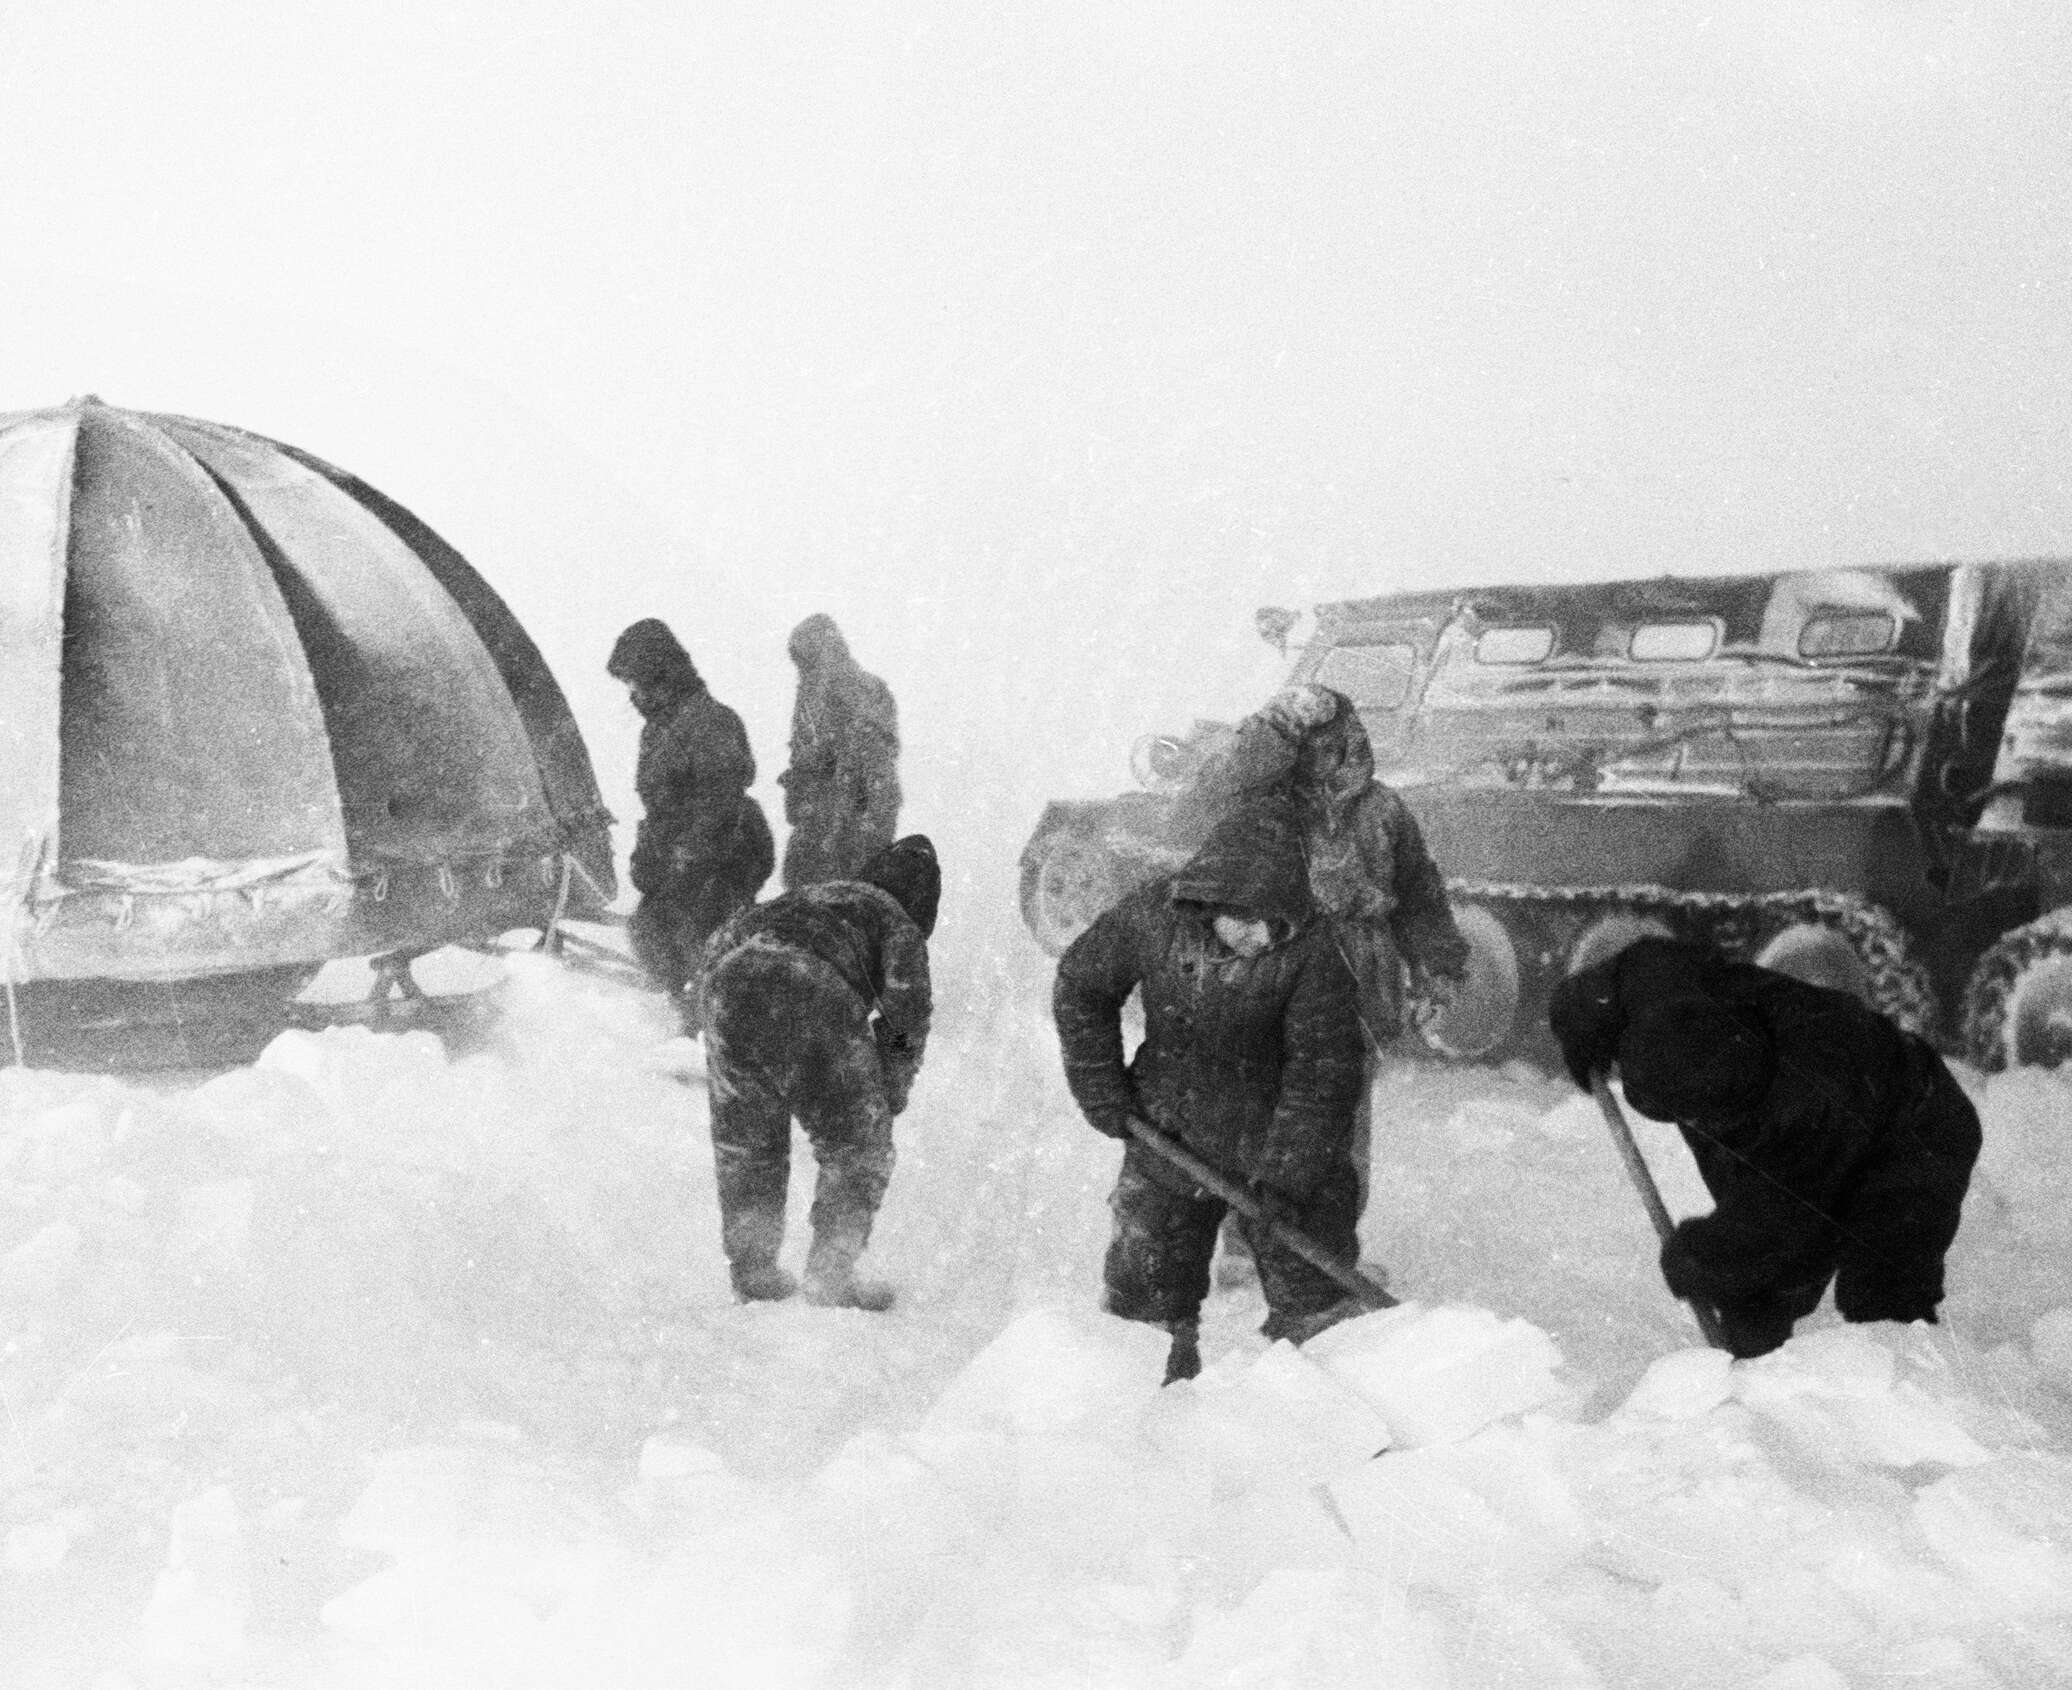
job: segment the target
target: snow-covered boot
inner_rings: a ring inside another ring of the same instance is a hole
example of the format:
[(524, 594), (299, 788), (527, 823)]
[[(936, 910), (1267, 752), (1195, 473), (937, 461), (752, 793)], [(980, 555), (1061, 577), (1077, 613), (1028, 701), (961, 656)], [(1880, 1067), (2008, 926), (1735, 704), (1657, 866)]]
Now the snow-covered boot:
[(803, 1287), (806, 1300), (821, 1306), (855, 1308), (869, 1312), (884, 1312), (896, 1299), (892, 1287), (882, 1281), (856, 1274), (855, 1264), (862, 1251), (864, 1239), (848, 1233), (816, 1234), (808, 1253)]
[(1164, 1323), (1172, 1336), (1163, 1383), (1170, 1384), (1198, 1376), (1202, 1366), (1199, 1348), (1198, 1319), (1191, 1318)]
[(745, 1302), (783, 1300), (793, 1295), (799, 1288), (796, 1277), (776, 1264), (773, 1260), (757, 1259), (730, 1264), (730, 1278), (737, 1300)]
[(1299, 1346), (1346, 1319), (1368, 1312), (1366, 1305), (1356, 1298), (1346, 1297), (1322, 1310), (1303, 1316), (1271, 1312), (1259, 1331), (1270, 1340), (1284, 1340)]

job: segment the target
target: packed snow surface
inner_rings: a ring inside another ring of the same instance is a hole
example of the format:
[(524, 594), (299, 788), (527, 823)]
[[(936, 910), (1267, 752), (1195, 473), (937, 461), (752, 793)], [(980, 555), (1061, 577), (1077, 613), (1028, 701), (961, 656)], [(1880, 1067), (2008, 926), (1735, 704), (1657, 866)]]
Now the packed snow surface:
[[(1202, 1377), (1161, 1391), (1165, 1335), (1097, 1312), (1115, 1147), (1078, 1121), (1058, 1075), (1041, 958), (945, 971), (937, 1044), (899, 1131), (900, 1163), (872, 1256), (902, 1294), (890, 1315), (731, 1302), (719, 1254), (703, 1089), (653, 999), (539, 957), (515, 960), (494, 1037), (460, 1054), (426, 1034), (290, 1033), (238, 1071), (150, 1080), (0, 1071), (0, 1685), (46, 1687), (1079, 1686), (1990, 1687), (2072, 1683), (2072, 1083), (2032, 1071), (1972, 1084), (1988, 1129), (1940, 1327), (1844, 1326), (1825, 1308), (1773, 1357), (1730, 1365), (1659, 1286), (1651, 1233), (1591, 1101), (1544, 1073), (1391, 1062), (1382, 1073), (1366, 1261), (1406, 1300), (1295, 1349), (1261, 1340), (1256, 1287), (1219, 1288), (1205, 1316)], [(1674, 1210), (1703, 1207), (1694, 1171), (1668, 1131), (1634, 1121)]]

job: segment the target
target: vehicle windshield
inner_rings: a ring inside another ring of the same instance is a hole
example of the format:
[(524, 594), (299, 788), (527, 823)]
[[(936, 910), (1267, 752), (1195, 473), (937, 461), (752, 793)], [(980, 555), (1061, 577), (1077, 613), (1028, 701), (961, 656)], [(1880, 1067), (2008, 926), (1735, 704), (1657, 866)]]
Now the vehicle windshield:
[(1392, 641), (1384, 643), (1335, 645), (1325, 656), (1310, 679), (1347, 695), (1359, 710), (1394, 710), (1402, 707), (1410, 695), (1416, 667), (1416, 648), (1409, 644)]

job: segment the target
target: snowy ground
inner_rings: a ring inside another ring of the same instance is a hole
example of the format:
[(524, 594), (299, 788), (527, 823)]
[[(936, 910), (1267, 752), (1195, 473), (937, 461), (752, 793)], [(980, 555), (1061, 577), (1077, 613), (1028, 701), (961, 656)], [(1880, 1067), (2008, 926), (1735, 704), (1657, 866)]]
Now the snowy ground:
[[(1161, 1393), (1162, 1337), (1095, 1312), (1114, 1148), (1077, 1122), (1057, 1074), (1044, 963), (1026, 943), (946, 972), (938, 1043), (915, 1095), (873, 1261), (903, 1292), (891, 1316), (730, 1303), (720, 1262), (702, 1090), (663, 1071), (658, 1008), (625, 988), (521, 957), (493, 1044), (453, 1060), (428, 1035), (288, 1034), (249, 1069), (173, 1082), (0, 1071), (0, 1683), (9, 1686), (1197, 1686), (2027, 1686), (2072, 1683), (2072, 1084), (2032, 1073), (1977, 1084), (1988, 1134), (1941, 1328), (1843, 1327), (1823, 1309), (1778, 1356), (1729, 1368), (1658, 1286), (1647, 1225), (1590, 1102), (1542, 1074), (1393, 1064), (1382, 1077), (1367, 1255), (1408, 1303), (1294, 1351), (1259, 1340), (1256, 1290), (1220, 1291), (1206, 1320), (1204, 1377)], [(1674, 1143), (1637, 1121), (1675, 1209), (1695, 1207), (1695, 1177)]]

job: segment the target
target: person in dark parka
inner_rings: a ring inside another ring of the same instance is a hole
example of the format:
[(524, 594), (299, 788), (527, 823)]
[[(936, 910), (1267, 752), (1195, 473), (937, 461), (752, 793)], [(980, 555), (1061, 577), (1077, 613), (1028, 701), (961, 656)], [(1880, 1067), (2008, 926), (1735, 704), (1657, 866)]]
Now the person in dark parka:
[(1715, 1306), (1732, 1353), (1753, 1357), (1780, 1346), (1833, 1282), (1836, 1308), (1846, 1321), (1935, 1321), (1944, 1292), (1944, 1257), (1954, 1238), (1982, 1135), (1975, 1110), (1934, 1049), (1844, 992), (1813, 985), (1685, 941), (1646, 938), (1561, 983), (1550, 1001), (1549, 1022), (1578, 1085), (1616, 1066), (1629, 1104), (1645, 1116), (1678, 1124), (1717, 1207), (1711, 1214), (1679, 1221), (1660, 1251), (1661, 1270), (1673, 1295)]
[(893, 1118), (903, 1112), (927, 1045), (933, 1005), (927, 943), (935, 924), (942, 882), (934, 848), (924, 835), (910, 835), (874, 855), (855, 879), (815, 883), (740, 912), (711, 938), (703, 959), (704, 1033), (723, 1245), (736, 1295), (746, 1301), (789, 1297), (798, 1283), (776, 1264), (784, 1230), (793, 1116), (808, 1135), (818, 1166), (804, 1288), (810, 1301), (881, 1311), (892, 1301), (891, 1289), (854, 1272), (894, 1167)]
[(620, 635), (607, 661), (608, 672), (625, 683), (643, 722), (634, 781), (644, 809), (629, 869), (641, 900), (629, 922), (629, 940), (645, 971), (680, 1004), (695, 1032), (696, 1004), (684, 991), (705, 941), (730, 915), (751, 902), (774, 868), (774, 842), (764, 813), (747, 792), (755, 777), (755, 761), (740, 716), (712, 696), (683, 647), (665, 623), (651, 618), (635, 622)]
[[(1227, 1206), (1128, 1134), (1134, 1112), (1253, 1193), (1265, 1207), (1349, 1265), (1357, 1259), (1358, 1186), (1351, 1154), (1353, 1115), (1364, 1072), (1354, 979), (1310, 893), (1300, 829), (1286, 805), (1244, 805), (1222, 820), (1187, 865), (1128, 894), (1076, 939), (1059, 962), (1052, 1001), (1068, 1086), (1090, 1124), (1127, 1144), (1111, 1204), (1115, 1227), (1105, 1263), (1105, 1307), (1117, 1316), (1191, 1331), (1208, 1288), (1210, 1261)], [(1336, 1282), (1242, 1217), (1270, 1313), (1262, 1331), (1299, 1342), (1351, 1308)], [(1133, 990), (1141, 993), (1146, 1033), (1133, 1058), (1125, 1064), (1120, 1011)]]
[(1183, 802), (1199, 829), (1229, 807), (1284, 794), (1301, 823), (1311, 889), (1358, 980), (1370, 1050), (1401, 1032), (1406, 978), (1416, 991), (1443, 996), (1464, 977), (1469, 953), (1448, 901), (1443, 875), (1427, 849), (1418, 823), (1396, 791), (1377, 778), (1371, 741), (1350, 698), (1334, 689), (1308, 683), (1288, 688), (1239, 724), (1228, 747), (1207, 767)]
[(899, 739), (896, 706), (886, 683), (859, 667), (834, 621), (823, 613), (802, 620), (789, 636), (788, 653), (799, 671), (787, 770), (778, 778), (785, 791), (785, 817), (791, 829), (783, 858), (782, 884), (788, 891), (810, 883), (853, 875), (867, 858), (893, 840), (901, 799), (897, 770)]
[[(1278, 798), (1292, 804), (1301, 825), (1311, 889), (1358, 984), (1366, 1073), (1355, 1116), (1353, 1155), (1364, 1213), (1371, 1161), (1372, 1087), (1381, 1052), (1403, 1029), (1406, 983), (1419, 1001), (1436, 1006), (1448, 1000), (1465, 976), (1469, 949), (1453, 917), (1442, 874), (1425, 845), (1421, 828), (1398, 792), (1377, 778), (1371, 742), (1350, 697), (1319, 684), (1288, 687), (1238, 725), (1227, 748), (1206, 767), (1181, 802), (1177, 827), (1199, 831), (1234, 805)], [(1242, 1235), (1225, 1226), (1225, 1277), (1238, 1281), (1250, 1272)]]

